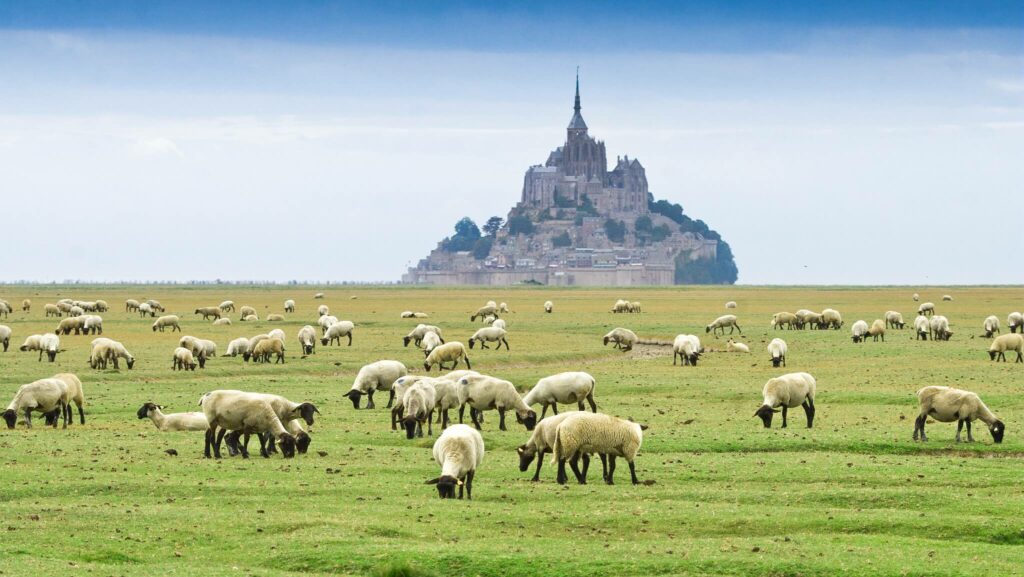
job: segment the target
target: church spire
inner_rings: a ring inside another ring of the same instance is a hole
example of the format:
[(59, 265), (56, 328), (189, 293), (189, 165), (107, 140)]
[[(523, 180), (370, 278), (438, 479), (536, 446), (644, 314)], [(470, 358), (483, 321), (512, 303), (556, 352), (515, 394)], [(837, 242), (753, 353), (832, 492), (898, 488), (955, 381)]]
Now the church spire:
[(576, 78), (576, 86), (575, 99), (574, 110), (576, 114), (580, 114), (581, 106), (579, 88), (579, 67), (577, 67)]
[(577, 134), (587, 134), (587, 126), (581, 115), (581, 107), (579, 89), (579, 71), (577, 66), (576, 89), (574, 107), (574, 114), (568, 127), (568, 131), (570, 135)]

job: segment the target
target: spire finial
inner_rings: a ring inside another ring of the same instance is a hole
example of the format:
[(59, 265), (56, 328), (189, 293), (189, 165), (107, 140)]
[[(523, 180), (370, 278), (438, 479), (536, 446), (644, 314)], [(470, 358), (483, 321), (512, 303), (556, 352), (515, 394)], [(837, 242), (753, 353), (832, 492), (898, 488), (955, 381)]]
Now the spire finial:
[(575, 100), (574, 109), (578, 114), (581, 109), (580, 97), (579, 88), (579, 66), (577, 66), (576, 77), (576, 85)]

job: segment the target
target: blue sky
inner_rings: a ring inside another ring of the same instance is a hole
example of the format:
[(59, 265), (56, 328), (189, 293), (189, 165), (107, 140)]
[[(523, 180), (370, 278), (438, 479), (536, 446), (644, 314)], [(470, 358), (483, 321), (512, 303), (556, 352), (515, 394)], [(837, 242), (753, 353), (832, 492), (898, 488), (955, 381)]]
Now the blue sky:
[[(0, 183), (8, 213), (23, 216), (7, 224), (8, 259), (0, 280), (254, 278), (330, 280), (390, 280), (427, 253), (463, 214), (482, 220), (505, 213), (519, 198), (523, 171), (561, 143), (571, 111), (574, 68), (581, 65), (584, 117), (611, 154), (641, 158), (655, 196), (672, 200), (722, 233), (736, 253), (742, 283), (1020, 283), (1024, 278), (1011, 256), (1024, 248), (1024, 193), (1024, 4), (1004, 2), (811, 3), (807, 2), (577, 3), (48, 2), (0, 3)], [(38, 243), (38, 230), (72, 230), (92, 222), (91, 240), (119, 247), (114, 251), (63, 251), (58, 241)], [(258, 259), (246, 257), (254, 239), (267, 237)]]

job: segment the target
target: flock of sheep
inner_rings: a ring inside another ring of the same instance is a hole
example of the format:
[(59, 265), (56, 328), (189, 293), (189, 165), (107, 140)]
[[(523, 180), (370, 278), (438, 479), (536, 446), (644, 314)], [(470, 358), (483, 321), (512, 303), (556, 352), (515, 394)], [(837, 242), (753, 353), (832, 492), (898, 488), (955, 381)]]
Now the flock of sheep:
[[(612, 485), (617, 457), (627, 460), (633, 484), (640, 483), (634, 466), (646, 426), (598, 412), (595, 398), (596, 380), (586, 372), (563, 372), (543, 378), (524, 395), (510, 381), (472, 370), (468, 351), (491, 343), (509, 350), (507, 324), (500, 316), (510, 312), (508, 305), (491, 301), (471, 314), (471, 321), (481, 320), (486, 324), (468, 339), (468, 348), (458, 341), (445, 342), (440, 327), (420, 323), (402, 339), (405, 347), (412, 344), (424, 352), (423, 375), (411, 375), (404, 362), (383, 359), (360, 368), (346, 396), (358, 410), (365, 395), (367, 409), (375, 409), (374, 393), (387, 391), (392, 431), (400, 424), (409, 439), (433, 434), (432, 426), (436, 421), (443, 431), (433, 446), (433, 456), (442, 469), (439, 476), (426, 482), (435, 485), (441, 498), (472, 496), (472, 482), (486, 449), (480, 431), (487, 411), (497, 411), (500, 431), (506, 431), (506, 414), (510, 411), (532, 436), (517, 449), (522, 472), (536, 459), (535, 481), (539, 479), (544, 454), (554, 454), (559, 484), (568, 482), (567, 465), (579, 483), (585, 483), (592, 454), (602, 458), (602, 480)], [(319, 410), (310, 402), (297, 403), (279, 395), (231, 390), (214, 390), (199, 399), (200, 412), (164, 414), (161, 405), (147, 401), (137, 412), (138, 419), (150, 419), (160, 431), (205, 431), (204, 456), (221, 458), (221, 444), (226, 440), (229, 453), (247, 458), (249, 437), (257, 435), (264, 458), (279, 450), (285, 458), (306, 452), (312, 440), (307, 431)], [(20, 415), (31, 428), (33, 412), (43, 414), (48, 425), (73, 423), (71, 404), (77, 405), (81, 423), (85, 423), (83, 383), (73, 374), (63, 373), (21, 386), (3, 414), (8, 428), (14, 428)], [(913, 438), (926, 440), (924, 428), (927, 417), (942, 422), (958, 421), (957, 442), (965, 425), (969, 442), (974, 419), (986, 423), (996, 443), (1000, 443), (1006, 427), (974, 393), (932, 385), (918, 391), (921, 412), (915, 423)], [(46, 353), (51, 363), (61, 350), (59, 334), (103, 335), (102, 318), (96, 314), (110, 310), (106, 302), (65, 299), (44, 307), (45, 315), (61, 318), (54, 332), (28, 336), (19, 350)], [(762, 390), (763, 402), (754, 414), (769, 428), (775, 413), (782, 412), (782, 427), (788, 427), (788, 409), (803, 407), (809, 429), (815, 417), (816, 378), (804, 371), (770, 378)], [(331, 315), (327, 304), (317, 308), (319, 332), (311, 325), (303, 326), (296, 335), (304, 358), (315, 353), (316, 344), (353, 344), (354, 324)], [(242, 357), (245, 362), (285, 363), (286, 335), (280, 328), (261, 335), (232, 339), (222, 357)], [(770, 325), (775, 330), (839, 330), (844, 324), (839, 312), (830, 308), (817, 313), (806, 309), (773, 314)], [(214, 341), (182, 335), (171, 355), (171, 370), (196, 370), (218, 355)], [(120, 341), (97, 335), (87, 362), (92, 369), (134, 367), (135, 358)], [(1017, 352), (1016, 362), (1024, 362), (1024, 320), (1018, 311), (1007, 316), (1009, 332), (993, 339), (989, 349), (991, 360), (1005, 360), (1005, 352)], [(923, 303), (913, 324), (918, 339), (949, 340), (952, 336), (947, 318), (935, 313), (935, 304)], [(157, 300), (127, 300), (124, 310), (153, 318), (152, 331), (182, 332), (178, 315), (169, 315)], [(884, 339), (886, 330), (906, 327), (900, 312), (890, 311), (870, 325), (859, 319), (851, 327), (853, 342)], [(705, 350), (697, 335), (681, 334), (672, 341), (673, 365), (696, 366)], [(642, 342), (632, 330), (620, 327), (604, 335), (603, 342), (626, 352)], [(231, 324), (226, 314), (237, 310), (231, 300), (219, 305), (195, 308), (194, 314), (218, 324)], [(726, 314), (704, 327), (713, 337), (742, 331), (736, 315)], [(775, 337), (767, 346), (774, 367), (786, 366), (787, 342)], [(617, 300), (613, 313), (641, 313), (640, 303)], [(992, 315), (982, 322), (986, 338), (1000, 332), (999, 319)], [(242, 306), (236, 312), (243, 322), (259, 320), (254, 307)], [(749, 346), (730, 337), (726, 352), (750, 353)], [(13, 331), (0, 324), (0, 340), (6, 353)], [(0, 298), (0, 316), (6, 316), (14, 309)], [(425, 313), (404, 311), (401, 318), (428, 318)], [(576, 405), (577, 411), (558, 413), (558, 405)], [(453, 424), (448, 411), (458, 408), (460, 424)], [(284, 302), (285, 313), (295, 313), (295, 301)], [(449, 372), (433, 377), (428, 374), (434, 366)], [(282, 314), (269, 314), (266, 321), (283, 321)], [(473, 426), (462, 425), (468, 407)], [(547, 314), (555, 310), (549, 300), (542, 305)], [(30, 312), (32, 302), (24, 300), (21, 311)], [(725, 308), (736, 309), (736, 302), (730, 301)]]

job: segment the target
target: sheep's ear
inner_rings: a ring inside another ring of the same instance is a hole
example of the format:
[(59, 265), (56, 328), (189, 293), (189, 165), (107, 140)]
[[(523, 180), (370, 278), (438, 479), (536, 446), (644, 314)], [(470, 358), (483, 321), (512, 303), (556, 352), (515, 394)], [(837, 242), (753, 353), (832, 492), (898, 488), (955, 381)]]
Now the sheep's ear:
[(440, 478), (436, 478), (434, 479), (428, 480), (424, 483), (430, 485), (435, 485), (439, 483)]
[(649, 429), (649, 427), (648, 425), (640, 424), (640, 426), (641, 430), (645, 430)]
[(524, 448), (521, 446), (517, 448), (517, 453), (521, 455), (524, 453)]
[(464, 484), (465, 483), (461, 480), (456, 480), (457, 486), (463, 486)]

